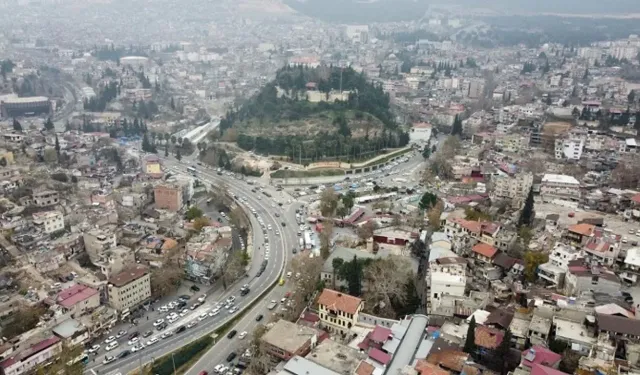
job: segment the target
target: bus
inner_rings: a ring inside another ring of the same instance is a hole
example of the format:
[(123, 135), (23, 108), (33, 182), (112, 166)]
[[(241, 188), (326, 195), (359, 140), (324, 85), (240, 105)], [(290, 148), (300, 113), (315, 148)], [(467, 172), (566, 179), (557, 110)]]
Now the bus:
[(89, 362), (89, 358), (87, 354), (86, 353), (82, 353), (81, 355), (72, 360), (68, 362), (67, 363), (68, 366), (71, 366), (80, 362), (81, 363), (86, 366)]
[(192, 167), (187, 167), (187, 171), (191, 174), (195, 176), (196, 174), (196, 169)]

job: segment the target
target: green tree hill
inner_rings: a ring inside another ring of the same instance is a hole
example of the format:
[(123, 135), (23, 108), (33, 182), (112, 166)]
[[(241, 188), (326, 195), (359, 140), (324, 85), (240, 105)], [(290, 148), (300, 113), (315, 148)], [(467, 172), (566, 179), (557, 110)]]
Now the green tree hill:
[[(236, 110), (229, 111), (220, 122), (220, 131), (223, 139), (235, 140), (240, 148), (264, 154), (284, 155), (299, 162), (311, 162), (327, 158), (349, 160), (368, 158), (392, 148), (404, 147), (410, 138), (397, 124), (390, 108), (389, 96), (383, 91), (381, 86), (370, 82), (364, 75), (350, 68), (325, 67), (309, 68), (286, 66), (276, 73), (276, 78)], [(342, 90), (346, 100), (312, 102), (307, 99), (307, 86), (311, 82), (319, 93), (328, 99), (330, 94)], [(318, 121), (317, 126), (299, 126), (310, 120)]]

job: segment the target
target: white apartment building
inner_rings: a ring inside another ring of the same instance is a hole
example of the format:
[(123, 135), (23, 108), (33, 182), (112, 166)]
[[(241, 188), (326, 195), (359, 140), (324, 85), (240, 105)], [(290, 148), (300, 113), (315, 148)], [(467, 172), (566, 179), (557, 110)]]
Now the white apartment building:
[(147, 268), (143, 266), (138, 265), (130, 268), (126, 269), (118, 274), (111, 277), (108, 283), (108, 294), (109, 304), (120, 313), (127, 314), (130, 309), (138, 305), (151, 298), (150, 274)]
[(429, 311), (438, 307), (442, 300), (443, 296), (447, 295), (464, 297), (467, 280), (466, 271), (467, 263), (466, 259), (459, 257), (445, 257), (437, 259), (429, 263), (429, 273), (427, 277), (427, 285), (429, 292)]
[(580, 186), (580, 182), (572, 176), (555, 174), (544, 174), (540, 187), (540, 194), (544, 202), (549, 202), (555, 199), (578, 201), (581, 195)]
[(561, 243), (557, 243), (549, 256), (549, 261), (539, 266), (538, 271), (538, 276), (560, 289), (563, 285), (569, 262), (583, 257), (581, 251), (568, 245)]
[(521, 172), (512, 177), (507, 175), (501, 176), (497, 176), (492, 179), (493, 190), (491, 194), (491, 199), (506, 199), (511, 200), (513, 205), (517, 207), (523, 204), (526, 199), (533, 184), (533, 174)]
[(517, 133), (511, 134), (501, 134), (497, 136), (495, 141), (495, 145), (505, 152), (518, 153), (522, 152), (527, 149), (529, 142), (529, 138)]
[(555, 156), (556, 160), (561, 160), (565, 159), (572, 160), (578, 160), (581, 158), (585, 144), (585, 137), (571, 137), (564, 139), (555, 139)]
[(640, 247), (634, 247), (627, 250), (623, 268), (625, 270), (619, 274), (622, 281), (633, 284), (636, 284), (638, 280), (638, 276), (640, 273)]
[(45, 212), (39, 212), (33, 214), (33, 223), (38, 227), (42, 229), (45, 233), (50, 234), (64, 229), (64, 216), (61, 212), (57, 211), (49, 211)]
[(617, 46), (609, 50), (610, 55), (617, 59), (624, 59), (631, 60), (635, 59), (638, 53), (638, 48), (631, 46)]

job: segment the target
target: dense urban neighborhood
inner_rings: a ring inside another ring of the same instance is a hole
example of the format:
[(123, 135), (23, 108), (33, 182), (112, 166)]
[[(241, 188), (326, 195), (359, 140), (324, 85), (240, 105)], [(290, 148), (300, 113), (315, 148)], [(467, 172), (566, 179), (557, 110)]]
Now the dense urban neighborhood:
[(0, 37), (0, 375), (54, 374), (59, 375), (242, 375), (640, 375), (640, 29), (635, 8), (625, 15), (518, 12), (516, 1), (499, 13), (493, 0), (485, 8), (398, 1), (396, 9), (385, 0), (339, 4), (270, 0), (160, 2), (13, 0), (0, 5), (7, 17)]

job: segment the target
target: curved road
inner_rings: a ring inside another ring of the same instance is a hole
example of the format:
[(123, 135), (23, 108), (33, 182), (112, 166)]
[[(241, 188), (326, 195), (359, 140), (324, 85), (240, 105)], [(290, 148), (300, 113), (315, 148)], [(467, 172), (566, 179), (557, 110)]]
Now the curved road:
[[(272, 284), (278, 278), (287, 258), (291, 257), (291, 250), (296, 244), (296, 228), (295, 219), (283, 214), (290, 211), (284, 204), (282, 209), (272, 200), (261, 194), (251, 192), (252, 187), (244, 182), (224, 176), (219, 176), (209, 170), (199, 169), (198, 178), (204, 182), (216, 185), (222, 183), (239, 197), (246, 198), (246, 203), (239, 204), (247, 211), (249, 206), (255, 209), (266, 225), (271, 225), (272, 230), (264, 235), (256, 218), (249, 212), (253, 229), (253, 249), (252, 264), (248, 279), (240, 280), (237, 285), (231, 286), (225, 291), (214, 293), (208, 297), (204, 304), (169, 326), (163, 332), (175, 331), (177, 327), (198, 319), (201, 314), (210, 311), (216, 304), (233, 295), (237, 297), (236, 304), (241, 310)], [(106, 365), (99, 363), (92, 363), (85, 369), (85, 373), (113, 374), (118, 373), (126, 374), (141, 366), (173, 351), (200, 337), (210, 333), (217, 327), (232, 317), (224, 309), (219, 315), (205, 319), (192, 328), (159, 341), (155, 344), (140, 351), (129, 355), (125, 358)], [(265, 271), (259, 278), (255, 277), (264, 257), (264, 248), (265, 236), (270, 244), (270, 257)], [(165, 159), (165, 165), (175, 173), (187, 174), (187, 164)], [(159, 337), (161, 333), (154, 330), (150, 321), (146, 321), (137, 325), (136, 330), (141, 333), (153, 329), (154, 333), (153, 337)], [(239, 286), (244, 283), (249, 283), (251, 292), (242, 298), (239, 294)], [(120, 346), (107, 354), (117, 355), (129, 347), (123, 337)], [(101, 351), (95, 362), (103, 361), (105, 353)], [(275, 212), (282, 212), (280, 217), (275, 216)], [(280, 235), (275, 235), (276, 231), (280, 231)], [(286, 222), (285, 228), (280, 224)], [(274, 191), (271, 196), (277, 197)], [(149, 338), (141, 341), (146, 342)]]

